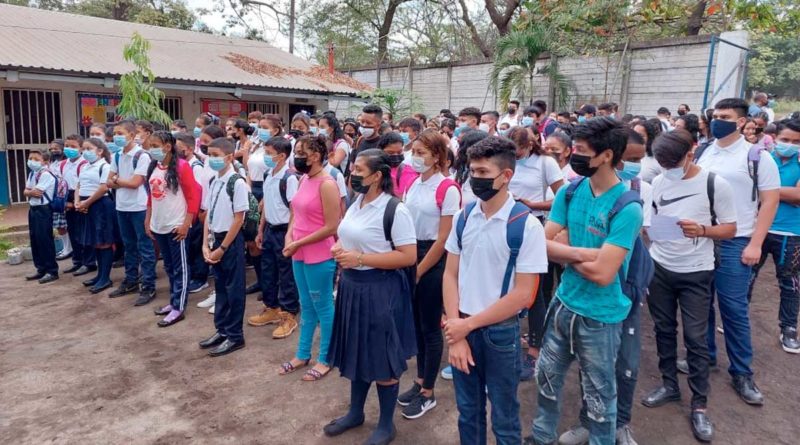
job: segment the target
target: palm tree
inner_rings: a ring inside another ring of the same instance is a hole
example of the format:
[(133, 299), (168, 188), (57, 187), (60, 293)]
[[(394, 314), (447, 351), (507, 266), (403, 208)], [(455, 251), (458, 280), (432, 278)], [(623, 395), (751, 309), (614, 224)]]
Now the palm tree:
[[(502, 106), (505, 107), (514, 93), (529, 97), (529, 102), (533, 103), (534, 89), (533, 79), (536, 74), (543, 74), (547, 75), (556, 93), (556, 101), (555, 108), (565, 108), (569, 92), (573, 87), (572, 82), (565, 76), (559, 72), (557, 62), (557, 46), (554, 33), (545, 26), (529, 26), (524, 29), (512, 31), (499, 39), (496, 44), (495, 58), (491, 75), (492, 82), (497, 92)], [(537, 59), (545, 52), (551, 53), (550, 61), (547, 65), (537, 68)]]

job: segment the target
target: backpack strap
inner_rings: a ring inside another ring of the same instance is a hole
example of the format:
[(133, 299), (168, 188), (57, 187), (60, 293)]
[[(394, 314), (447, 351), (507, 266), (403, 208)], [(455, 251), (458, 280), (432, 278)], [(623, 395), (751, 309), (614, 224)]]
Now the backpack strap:
[(395, 250), (396, 248), (393, 241), (391, 233), (395, 217), (397, 207), (401, 201), (398, 197), (392, 196), (386, 205), (383, 217), (383, 228), (385, 239), (390, 243), (392, 250)]
[(715, 210), (715, 176), (716, 176), (713, 172), (709, 172), (707, 179), (707, 192), (708, 196), (710, 213), (711, 217), (711, 223), (713, 227), (718, 224), (717, 218)]
[(83, 168), (84, 165), (88, 164), (88, 161), (84, 160), (82, 160), (78, 163), (76, 175), (79, 176), (82, 168)]
[(401, 163), (397, 168), (395, 180), (396, 185), (399, 189), (402, 174), (404, 167), (403, 163)]
[[(444, 198), (445, 200), (447, 190), (451, 187), (456, 187), (460, 191), (460, 187), (453, 179), (446, 177), (437, 187), (435, 194), (436, 203), (441, 213), (443, 206)], [(461, 205), (461, 197), (459, 200), (459, 208)]]
[(700, 145), (695, 149), (693, 161), (696, 165), (706, 150), (712, 143), (711, 140)]
[(60, 172), (62, 177), (63, 177), (64, 171), (65, 166), (68, 161), (67, 159), (60, 161), (59, 166)]
[(515, 269), (517, 260), (524, 237), (525, 227), (527, 218), (530, 214), (530, 208), (519, 202), (515, 202), (508, 219), (506, 230), (506, 238), (508, 246), (510, 250), (509, 258), (504, 276), (501, 293), (501, 297), (507, 294), (509, 289), (511, 279)]
[(470, 214), (474, 209), (477, 204), (477, 201), (467, 204), (462, 212), (461, 217), (457, 219), (456, 224), (456, 228), (457, 242), (459, 249), (462, 249), (462, 237), (466, 223)]
[(296, 175), (291, 169), (287, 169), (286, 171), (279, 181), (279, 190), (280, 196), (285, 206), (288, 208), (290, 207), (290, 203), (288, 199), (287, 193), (288, 185), (288, 178), (291, 176)]
[(240, 179), (245, 180), (238, 173), (234, 173), (228, 180), (226, 184), (226, 191), (228, 195), (231, 202), (232, 208), (233, 208), (235, 185), (236, 181)]
[(760, 161), (761, 153), (764, 149), (764, 146), (760, 144), (755, 144), (750, 147), (748, 154), (748, 171), (753, 183), (751, 194), (751, 199), (754, 203), (758, 197), (758, 169)]
[(580, 185), (586, 178), (582, 176), (578, 176), (570, 181), (565, 193), (565, 201), (566, 207), (565, 218), (565, 222), (564, 227), (568, 227), (568, 213), (570, 203), (574, 196), (577, 190)]
[[(638, 190), (628, 190), (618, 197), (608, 215), (608, 220), (609, 232), (613, 218), (627, 206), (632, 203), (639, 203), (639, 205), (644, 206)], [(623, 271), (624, 267), (620, 267), (618, 271), (618, 276), (622, 286), (626, 281), (625, 275)], [(641, 239), (637, 235), (637, 240)], [(632, 247), (631, 252), (634, 251)]]

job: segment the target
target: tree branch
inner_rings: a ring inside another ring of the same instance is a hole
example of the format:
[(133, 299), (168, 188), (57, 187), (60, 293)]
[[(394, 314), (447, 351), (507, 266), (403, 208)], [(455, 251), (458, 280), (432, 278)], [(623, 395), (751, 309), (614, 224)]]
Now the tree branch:
[(492, 51), (481, 37), (474, 23), (470, 18), (468, 9), (465, 0), (459, 0), (462, 13), (462, 19), (468, 28), (471, 38), (480, 51), (485, 57), (490, 58), (492, 55)]

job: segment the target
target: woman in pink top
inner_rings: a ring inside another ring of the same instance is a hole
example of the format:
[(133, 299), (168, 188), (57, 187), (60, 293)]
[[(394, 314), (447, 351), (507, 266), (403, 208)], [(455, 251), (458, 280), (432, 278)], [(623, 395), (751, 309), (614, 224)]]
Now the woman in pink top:
[(293, 271), (300, 299), (301, 313), (300, 334), (296, 356), (281, 366), (280, 374), (285, 375), (309, 364), (314, 333), (319, 323), (320, 329), (320, 348), (317, 363), (302, 376), (304, 381), (316, 381), (328, 374), (330, 369), (327, 359), (334, 317), (333, 285), (336, 264), (332, 257), (331, 249), (335, 242), (334, 237), (341, 217), (339, 191), (336, 182), (322, 167), (328, 153), (325, 136), (304, 136), (296, 142), (294, 150), (294, 165), (298, 173), (303, 174), (296, 193), (291, 201), (292, 212), (286, 237), (284, 255), (293, 259)]
[(412, 185), (419, 175), (410, 165), (405, 164), (404, 145), (404, 141), (398, 133), (391, 132), (382, 136), (378, 143), (378, 147), (389, 155), (389, 164), (391, 168), (390, 174), (393, 182), (394, 191), (393, 192), (395, 196), (402, 198)]

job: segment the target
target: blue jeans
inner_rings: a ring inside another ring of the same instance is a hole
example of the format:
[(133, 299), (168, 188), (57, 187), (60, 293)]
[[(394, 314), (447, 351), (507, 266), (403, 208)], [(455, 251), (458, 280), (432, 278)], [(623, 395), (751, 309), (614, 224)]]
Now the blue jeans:
[[(117, 211), (120, 233), (124, 248), (125, 283), (136, 283), (141, 278), (141, 289), (155, 289), (155, 264), (156, 260), (153, 242), (146, 234), (144, 224), (146, 211), (133, 212)], [(141, 275), (139, 272), (141, 266)]]
[[(714, 284), (724, 331), (725, 344), (730, 363), (728, 371), (732, 376), (741, 375), (752, 376), (751, 366), (753, 354), (750, 323), (748, 294), (752, 270), (751, 266), (743, 264), (741, 260), (742, 252), (750, 241), (748, 237), (739, 237), (728, 240), (724, 240), (719, 243), (719, 265), (715, 271)], [(709, 320), (707, 337), (710, 361), (716, 362), (715, 326), (716, 324), (712, 298), (712, 305), (709, 314)]]
[(800, 310), (800, 294), (798, 276), (800, 269), (800, 236), (790, 236), (771, 234), (766, 237), (762, 247), (762, 256), (758, 265), (754, 267), (750, 288), (749, 300), (752, 298), (752, 290), (759, 272), (766, 261), (768, 255), (772, 255), (780, 291), (780, 301), (778, 317), (780, 328), (797, 328), (798, 314)]
[(603, 323), (575, 314), (555, 298), (551, 304), (545, 324), (545, 335), (536, 368), (536, 378), (538, 389), (538, 411), (533, 423), (533, 433), (537, 443), (555, 443), (558, 437), (556, 431), (561, 409), (561, 391), (564, 385), (564, 379), (573, 360), (578, 359), (583, 397), (587, 407), (588, 428), (590, 433), (590, 445), (611, 445), (615, 443), (617, 408), (616, 362), (621, 340), (622, 323)]
[(159, 246), (162, 255), (164, 267), (168, 277), (170, 288), (170, 304), (173, 309), (183, 312), (187, 301), (189, 278), (188, 276), (189, 272), (187, 246), (187, 240), (174, 241), (175, 233), (159, 234), (153, 233)]
[(303, 360), (310, 359), (312, 343), (316, 326), (320, 325), (320, 347), (317, 361), (326, 365), (332, 332), (334, 315), (333, 280), (336, 269), (336, 262), (332, 259), (317, 264), (306, 264), (301, 261), (292, 261), (294, 274), (300, 301), (300, 333), (298, 343), (297, 358)]
[(487, 441), (486, 401), (487, 393), (492, 406), (492, 429), (498, 445), (521, 444), (521, 426), (519, 418), (519, 404), (517, 393), (521, 365), (519, 323), (517, 316), (506, 321), (472, 331), (466, 338), (476, 366), (470, 368), (470, 373), (466, 374), (453, 367), (453, 374), (457, 406), (459, 413), (458, 423), (461, 445), (485, 445)]

